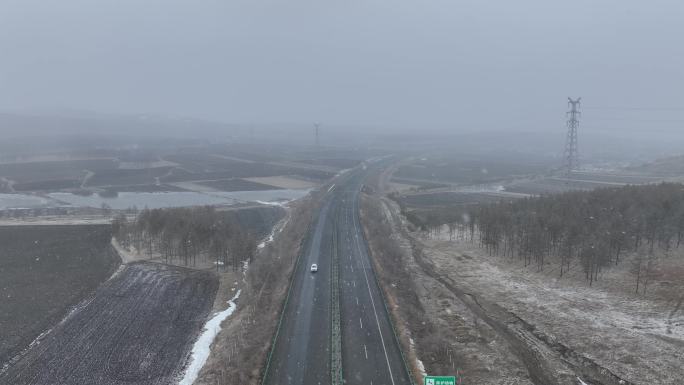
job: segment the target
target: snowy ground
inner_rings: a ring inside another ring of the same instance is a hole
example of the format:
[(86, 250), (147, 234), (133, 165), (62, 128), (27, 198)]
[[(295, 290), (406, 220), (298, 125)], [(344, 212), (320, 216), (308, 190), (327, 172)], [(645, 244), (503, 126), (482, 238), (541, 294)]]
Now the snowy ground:
[[(544, 334), (564, 344), (623, 378), (637, 384), (677, 384), (684, 378), (684, 309), (681, 305), (681, 291), (678, 298), (658, 298), (663, 291), (654, 286), (652, 295), (644, 297), (631, 294), (633, 279), (626, 274), (626, 263), (605, 272), (597, 284), (590, 288), (585, 281), (579, 267), (575, 266), (571, 275), (558, 280), (556, 271), (536, 272), (535, 266), (528, 270), (519, 261), (489, 256), (474, 244), (464, 241), (447, 241), (444, 234), (438, 239), (423, 239), (426, 254), (438, 268), (448, 274), (459, 286), (503, 307), (534, 326)], [(671, 259), (667, 263), (681, 266), (683, 260)]]
[(235, 294), (228, 302), (228, 308), (220, 312), (214, 314), (212, 318), (206, 323), (202, 332), (192, 348), (189, 364), (179, 385), (192, 385), (197, 378), (200, 371), (209, 357), (211, 345), (215, 338), (221, 330), (221, 323), (230, 316), (236, 308), (236, 302), (240, 294), (240, 290)]

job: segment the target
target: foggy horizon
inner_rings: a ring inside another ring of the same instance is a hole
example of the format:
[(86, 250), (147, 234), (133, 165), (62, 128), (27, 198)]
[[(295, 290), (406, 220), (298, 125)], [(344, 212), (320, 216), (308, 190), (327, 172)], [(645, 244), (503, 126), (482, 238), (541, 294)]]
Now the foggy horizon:
[(7, 1), (0, 5), (0, 50), (5, 53), (0, 64), (0, 110), (25, 112), (86, 111), (109, 114), (185, 117), (231, 124), (304, 125), (319, 121), (331, 127), (369, 127), (380, 132), (420, 130), (466, 132), (492, 131), (564, 132), (567, 97), (582, 97), (582, 128), (591, 131), (674, 132), (683, 126), (684, 53), (678, 37), (684, 35), (684, 6), (674, 1), (659, 1), (658, 5), (629, 1), (554, 3), (528, 1), (494, 6), (473, 1), (456, 4), (445, 1), (416, 4), (405, 2), (355, 2), (333, 5), (301, 0), (292, 3), (239, 1), (226, 4), (216, 1), (198, 4), (182, 1), (101, 1), (70, 0), (51, 3), (32, 1)]

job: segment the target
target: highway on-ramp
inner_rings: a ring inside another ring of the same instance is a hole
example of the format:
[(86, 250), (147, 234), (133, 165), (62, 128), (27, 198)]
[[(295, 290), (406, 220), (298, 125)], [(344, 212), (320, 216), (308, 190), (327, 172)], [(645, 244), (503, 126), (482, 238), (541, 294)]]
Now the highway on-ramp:
[[(359, 195), (367, 171), (365, 166), (350, 171), (338, 178), (327, 191), (303, 249), (293, 279), (273, 350), (264, 374), (264, 384), (338, 384), (395, 385), (411, 383), (398, 343), (393, 331), (380, 289), (375, 278), (367, 246), (359, 220)], [(319, 271), (313, 273), (309, 269), (316, 262)]]

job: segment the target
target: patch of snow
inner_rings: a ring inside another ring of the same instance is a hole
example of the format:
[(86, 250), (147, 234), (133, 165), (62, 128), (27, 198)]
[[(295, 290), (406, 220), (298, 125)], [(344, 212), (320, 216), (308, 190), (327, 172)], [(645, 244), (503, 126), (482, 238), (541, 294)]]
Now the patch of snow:
[(288, 201), (268, 201), (256, 200), (255, 202), (259, 204), (266, 205), (282, 207), (286, 207), (286, 203), (287, 205)]
[(257, 245), (257, 249), (262, 249), (269, 243), (273, 242), (276, 233), (280, 233), (288, 222), (289, 220), (289, 213), (288, 215), (285, 219), (275, 226), (273, 228), (271, 232), (267, 238)]
[(242, 275), (242, 282), (246, 284), (247, 273), (249, 266), (249, 260), (245, 260), (244, 262), (243, 260)]
[(335, 175), (336, 177), (344, 174), (350, 171), (352, 169), (350, 168), (346, 169), (343, 169), (341, 170)]
[(263, 249), (266, 245), (274, 240), (274, 236), (272, 232), (266, 239), (257, 245), (258, 250), (259, 249)]
[(235, 301), (240, 297), (241, 290), (238, 290), (234, 297), (227, 302), (230, 306), (225, 310), (217, 313), (206, 323), (202, 333), (193, 346), (190, 359), (190, 364), (186, 369), (183, 377), (178, 385), (192, 385), (197, 378), (201, 370), (209, 356), (211, 344), (221, 329), (221, 323), (233, 313), (236, 307)]
[[(417, 353), (416, 355), (416, 365), (418, 369), (420, 376), (424, 378), (427, 374), (423, 363), (420, 359), (417, 358)], [(411, 338), (409, 338), (411, 349), (415, 351), (414, 346), (414, 340)]]

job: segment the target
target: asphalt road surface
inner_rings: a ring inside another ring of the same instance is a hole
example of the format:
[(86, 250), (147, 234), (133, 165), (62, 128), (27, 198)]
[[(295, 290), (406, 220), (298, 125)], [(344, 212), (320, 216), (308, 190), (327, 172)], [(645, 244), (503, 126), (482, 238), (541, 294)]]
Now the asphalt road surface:
[[(331, 369), (336, 361), (333, 346), (337, 340), (332, 336), (333, 324), (337, 318), (333, 316), (332, 289), (339, 291), (339, 326), (341, 330), (341, 353), (342, 376), (345, 384), (388, 385), (411, 384), (372, 269), (367, 246), (358, 217), (358, 200), (366, 170), (359, 168), (349, 172), (328, 190), (317, 218), (313, 225), (296, 270), (281, 326), (266, 373), (265, 384), (332, 384)], [(336, 288), (332, 286), (331, 269), (335, 260), (339, 275)], [(312, 263), (318, 264), (318, 272), (312, 273), (310, 269)]]

